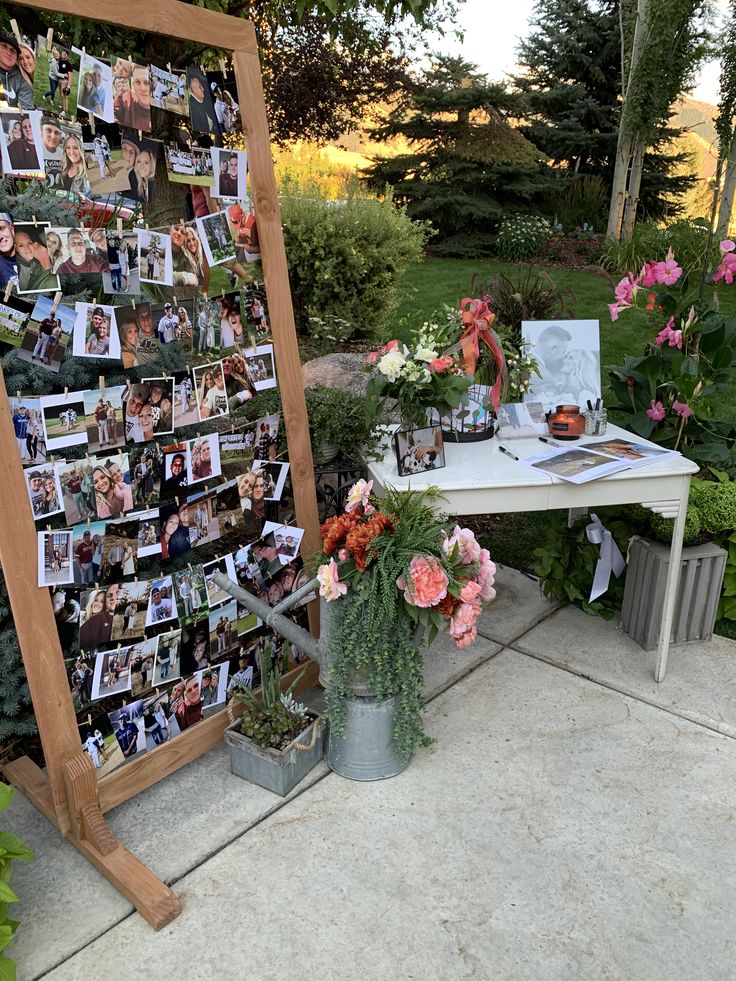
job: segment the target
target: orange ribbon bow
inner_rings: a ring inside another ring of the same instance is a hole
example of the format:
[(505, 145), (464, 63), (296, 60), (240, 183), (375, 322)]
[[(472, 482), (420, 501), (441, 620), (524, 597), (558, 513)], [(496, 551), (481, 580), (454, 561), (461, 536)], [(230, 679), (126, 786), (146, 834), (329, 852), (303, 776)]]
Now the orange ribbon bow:
[(460, 306), (464, 328), (460, 340), (466, 372), (475, 375), (480, 351), (480, 342), (484, 342), (494, 356), (497, 367), (497, 376), (491, 391), (491, 401), (494, 411), (498, 411), (502, 388), (506, 378), (506, 363), (499, 335), (491, 328), (496, 316), (484, 301), (470, 298), (465, 298), (460, 301)]

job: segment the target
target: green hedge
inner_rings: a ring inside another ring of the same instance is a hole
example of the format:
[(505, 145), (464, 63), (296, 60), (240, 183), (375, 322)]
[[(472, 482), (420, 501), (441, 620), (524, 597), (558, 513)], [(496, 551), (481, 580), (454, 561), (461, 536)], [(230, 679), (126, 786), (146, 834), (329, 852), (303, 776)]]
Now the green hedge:
[(410, 262), (421, 259), (426, 235), (425, 226), (411, 221), (388, 197), (384, 200), (355, 196), (342, 201), (327, 201), (318, 197), (288, 193), (281, 200), (285, 246), (297, 326), (303, 333), (332, 334), (341, 340), (349, 336), (370, 337), (395, 303), (398, 282)]

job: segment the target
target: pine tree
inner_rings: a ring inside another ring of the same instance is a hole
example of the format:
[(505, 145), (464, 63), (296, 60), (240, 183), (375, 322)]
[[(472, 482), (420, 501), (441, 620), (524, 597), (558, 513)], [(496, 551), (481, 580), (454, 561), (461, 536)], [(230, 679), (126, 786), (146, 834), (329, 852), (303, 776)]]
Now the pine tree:
[(431, 245), (445, 254), (470, 256), (488, 253), (499, 220), (510, 213), (534, 211), (553, 181), (546, 171), (543, 155), (516, 129), (510, 125), (505, 114), (513, 113), (518, 101), (499, 85), (490, 83), (470, 64), (458, 58), (443, 57), (431, 68), (417, 77), (409, 78), (400, 99), (384, 123), (371, 135), (380, 142), (401, 138), (409, 144), (410, 152), (376, 158), (364, 176), (375, 189), (381, 190), (387, 184), (392, 186), (395, 200), (406, 207), (411, 218), (431, 221), (435, 234)]
[[(523, 96), (527, 125), (521, 130), (546, 155), (575, 175), (600, 175), (610, 189), (613, 175), (619, 126), (622, 67), (621, 34), (627, 37), (630, 32), (635, 2), (629, 0), (567, 0), (537, 0), (530, 37), (519, 45), (519, 61), (524, 71), (513, 79), (516, 89)], [(697, 178), (672, 171), (688, 159), (687, 153), (674, 151), (669, 142), (682, 131), (669, 127), (663, 119), (656, 129), (645, 157), (640, 199), (642, 215), (652, 218), (674, 216), (682, 210), (677, 200), (691, 188)]]

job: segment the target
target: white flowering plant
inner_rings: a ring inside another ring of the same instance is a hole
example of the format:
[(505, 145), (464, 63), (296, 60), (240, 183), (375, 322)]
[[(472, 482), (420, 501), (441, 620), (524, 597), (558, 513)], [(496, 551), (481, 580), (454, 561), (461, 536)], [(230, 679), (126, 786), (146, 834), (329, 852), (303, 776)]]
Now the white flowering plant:
[[(453, 324), (438, 317), (439, 322), (424, 322), (420, 328), (412, 334), (408, 345), (393, 339), (380, 349), (367, 354), (365, 368), (371, 375), (367, 387), (368, 411), (375, 415), (383, 411), (387, 399), (395, 400), (403, 421), (410, 426), (420, 427), (426, 425), (427, 409), (437, 409), (441, 415), (449, 415), (460, 406), (472, 382), (472, 377), (467, 374), (462, 354), (457, 345), (458, 335)], [(454, 344), (456, 351), (447, 351)]]

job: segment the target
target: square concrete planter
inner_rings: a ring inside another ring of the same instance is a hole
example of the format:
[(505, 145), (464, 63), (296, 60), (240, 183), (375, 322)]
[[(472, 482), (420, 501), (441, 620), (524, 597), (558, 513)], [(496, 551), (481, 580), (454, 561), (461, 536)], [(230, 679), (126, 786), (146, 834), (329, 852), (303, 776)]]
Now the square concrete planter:
[(313, 723), (282, 751), (257, 746), (251, 739), (238, 731), (240, 724), (239, 718), (224, 731), (224, 739), (230, 750), (232, 773), (284, 797), (291, 791), (323, 757), (325, 744), (326, 724), (324, 719), (310, 713)]
[[(683, 644), (708, 641), (712, 638), (728, 553), (711, 543), (685, 547), (682, 552), (682, 562), (671, 635), (671, 644)], [(645, 650), (652, 650), (658, 645), (670, 551), (670, 546), (636, 537), (630, 543), (628, 566), (621, 617), (623, 629)]]

